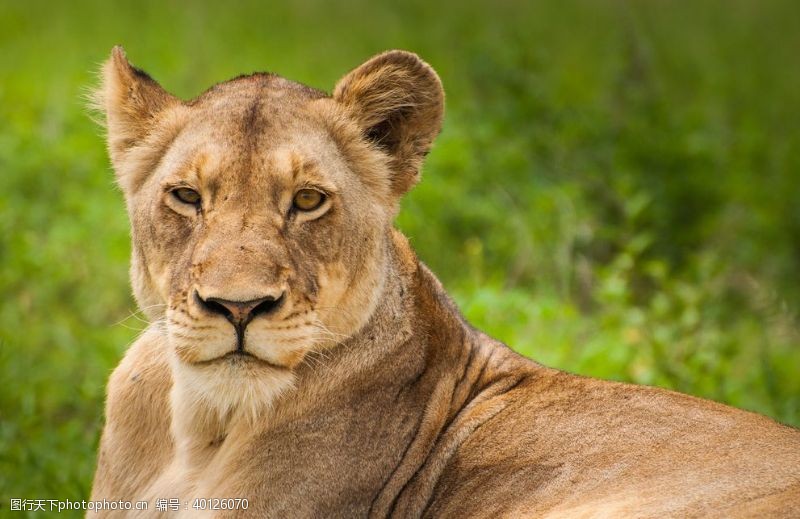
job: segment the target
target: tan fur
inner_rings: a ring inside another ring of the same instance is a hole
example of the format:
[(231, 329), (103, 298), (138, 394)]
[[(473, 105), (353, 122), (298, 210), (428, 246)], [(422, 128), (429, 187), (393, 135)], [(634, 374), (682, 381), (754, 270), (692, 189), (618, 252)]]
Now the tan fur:
[[(152, 324), (129, 350), (109, 381), (106, 419), (91, 499), (150, 500), (150, 518), (157, 498), (180, 498), (182, 510), (164, 515), (201, 516), (192, 506), (194, 498), (247, 498), (248, 510), (205, 512), (216, 517), (663, 517), (800, 516), (800, 433), (761, 416), (669, 391), (583, 378), (539, 366), (467, 325), (436, 279), (417, 259), (405, 238), (391, 226), (401, 196), (418, 180), (420, 165), (442, 123), (443, 93), (436, 73), (412, 53), (393, 51), (379, 55), (342, 78), (331, 96), (273, 75), (257, 74), (221, 83), (190, 102), (179, 101), (130, 64), (118, 47), (105, 67), (96, 102), (106, 114), (110, 155), (129, 208), (133, 245), (131, 276), (135, 296)], [(247, 327), (242, 344), (249, 355), (230, 356), (238, 341), (231, 322), (203, 307), (196, 297), (242, 301), (283, 294), (285, 298), (275, 312), (255, 317)], [(312, 186), (331, 195), (319, 211), (307, 214), (290, 210), (295, 191)], [(203, 195), (200, 209), (180, 203), (169, 191), (186, 185)]]

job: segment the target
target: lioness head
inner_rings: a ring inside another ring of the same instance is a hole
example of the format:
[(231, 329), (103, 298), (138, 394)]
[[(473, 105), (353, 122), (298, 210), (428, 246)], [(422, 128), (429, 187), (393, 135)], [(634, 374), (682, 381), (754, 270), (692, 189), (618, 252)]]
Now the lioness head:
[(222, 412), (244, 400), (261, 401), (292, 383), (292, 370), (310, 352), (345, 340), (365, 324), (375, 307), (383, 285), (387, 242), (399, 199), (418, 180), (421, 163), (440, 127), (443, 113), (443, 92), (436, 73), (415, 55), (397, 50), (378, 55), (346, 75), (330, 95), (272, 74), (253, 74), (218, 84), (190, 102), (171, 96), (146, 74), (130, 65), (119, 46), (104, 66), (97, 102), (106, 116), (110, 157), (126, 200), (132, 228), (132, 283), (137, 302), (153, 321), (161, 322), (173, 356), (174, 374), (203, 398), (214, 399)]

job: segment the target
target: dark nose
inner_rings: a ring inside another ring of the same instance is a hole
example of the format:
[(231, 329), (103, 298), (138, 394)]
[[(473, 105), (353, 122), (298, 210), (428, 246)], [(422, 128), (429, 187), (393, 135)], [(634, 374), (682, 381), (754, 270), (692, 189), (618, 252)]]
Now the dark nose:
[(268, 296), (247, 301), (235, 301), (214, 297), (203, 299), (196, 292), (196, 297), (201, 306), (210, 312), (222, 315), (228, 319), (238, 329), (242, 329), (254, 318), (259, 315), (265, 315), (274, 312), (282, 303), (284, 299), (283, 293), (279, 297)]

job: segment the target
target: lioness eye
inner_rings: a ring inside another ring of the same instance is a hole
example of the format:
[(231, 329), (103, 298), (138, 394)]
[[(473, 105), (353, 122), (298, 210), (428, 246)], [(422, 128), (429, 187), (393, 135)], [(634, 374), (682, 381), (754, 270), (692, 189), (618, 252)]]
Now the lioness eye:
[(298, 191), (295, 195), (293, 201), (294, 207), (303, 211), (311, 211), (321, 206), (325, 199), (325, 195), (318, 190), (306, 188)]
[(200, 203), (201, 198), (200, 194), (196, 191), (190, 188), (183, 187), (172, 190), (172, 194), (180, 201), (184, 203), (192, 205), (196, 205)]

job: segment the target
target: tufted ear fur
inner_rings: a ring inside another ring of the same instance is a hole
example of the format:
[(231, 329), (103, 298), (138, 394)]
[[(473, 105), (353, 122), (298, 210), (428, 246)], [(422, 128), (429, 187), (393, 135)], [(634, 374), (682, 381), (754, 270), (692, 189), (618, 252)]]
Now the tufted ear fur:
[(101, 84), (92, 97), (92, 105), (105, 115), (105, 121), (107, 129), (107, 143), (112, 163), (119, 174), (121, 173), (121, 164), (127, 153), (149, 135), (155, 128), (159, 120), (158, 116), (168, 107), (180, 104), (179, 100), (168, 93), (146, 73), (134, 67), (129, 63), (121, 45), (113, 48), (110, 58), (104, 64), (101, 71)]
[(423, 160), (441, 127), (444, 107), (444, 94), (441, 83), (435, 71), (415, 54), (405, 51), (393, 50), (376, 56), (349, 73), (339, 81), (334, 90), (333, 98), (345, 106), (361, 129), (364, 136), (390, 155), (393, 175), (392, 188), (397, 195), (405, 194), (419, 179), (419, 172)]

